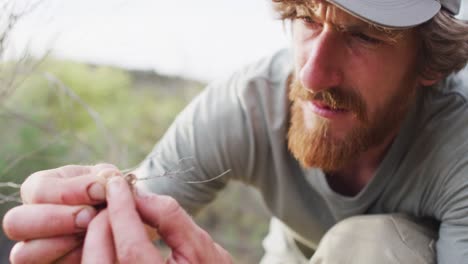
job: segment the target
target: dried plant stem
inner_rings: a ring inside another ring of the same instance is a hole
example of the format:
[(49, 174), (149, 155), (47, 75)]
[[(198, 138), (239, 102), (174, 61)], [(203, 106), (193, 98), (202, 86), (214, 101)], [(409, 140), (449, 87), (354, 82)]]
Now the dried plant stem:
[[(17, 191), (8, 195), (7, 195), (0, 193), (0, 204), (4, 204), (8, 202), (11, 202), (22, 203), (22, 201), (20, 198), (20, 193), (21, 192)], [(9, 187), (7, 188), (20, 189), (21, 187), (21, 185), (13, 182), (3, 182), (1, 183), (0, 184), (0, 188)]]
[(17, 189), (21, 188), (21, 184), (19, 184), (12, 182), (4, 182), (0, 183), (0, 188), (6, 187), (15, 188)]
[(13, 202), (22, 203), (22, 201), (19, 197), (19, 192), (15, 192), (15, 193), (8, 195), (6, 195), (0, 194), (0, 204), (3, 204), (9, 202)]
[[(137, 167), (132, 168), (130, 169), (122, 170), (123, 176), (130, 186), (133, 188), (138, 181), (143, 181), (150, 180), (158, 178), (165, 177), (172, 179), (181, 181), (187, 184), (202, 184), (210, 182), (218, 179), (228, 174), (232, 170), (229, 169), (222, 173), (214, 177), (204, 180), (188, 181), (174, 176), (183, 174), (188, 173), (195, 170), (193, 166), (189, 168), (184, 170), (183, 169), (171, 171), (165, 171), (161, 174), (145, 177), (138, 178), (136, 174), (133, 172)], [(7, 202), (16, 202), (20, 203), (22, 202), (19, 196), (19, 191), (9, 195), (5, 195), (0, 193), (0, 204), (3, 204)], [(12, 182), (5, 182), (0, 184), (0, 188), (5, 187), (19, 189), (22, 185)], [(187, 157), (179, 159), (178, 164), (186, 160), (193, 159), (193, 157)], [(32, 153), (28, 153), (22, 156), (19, 160), (24, 159)], [(152, 159), (158, 155), (154, 154), (148, 157)], [(10, 168), (9, 167), (2, 172), (7, 172)], [(42, 147), (46, 147), (50, 144), (46, 144)], [(36, 152), (42, 149), (36, 150)], [(20, 161), (16, 161), (15, 164)]]
[[(173, 176), (184, 174), (196, 170), (193, 166), (185, 170), (165, 171), (162, 174), (154, 175), (147, 177), (139, 177), (133, 172), (138, 166), (128, 169), (122, 170), (124, 177), (131, 186), (135, 185), (137, 181), (143, 181), (150, 180), (163, 177), (167, 177), (172, 179), (181, 181), (188, 184), (198, 184), (207, 183), (213, 181), (222, 177), (229, 173), (231, 171), (230, 169), (216, 176), (209, 179), (196, 181), (187, 181), (180, 178)], [(185, 157), (178, 160), (179, 164), (186, 160), (190, 160), (194, 157)], [(158, 155), (156, 152), (148, 157), (148, 159), (155, 159)]]
[(130, 186), (134, 186), (135, 185), (137, 181), (141, 181), (150, 180), (163, 177), (167, 177), (171, 179), (182, 181), (183, 183), (190, 184), (201, 184), (210, 182), (220, 178), (232, 171), (230, 169), (217, 176), (205, 180), (193, 181), (187, 181), (176, 177), (172, 177), (175, 175), (182, 174), (190, 171), (194, 169), (193, 167), (185, 171), (167, 172), (165, 172), (162, 174), (154, 176), (139, 178), (134, 174), (132, 173), (128, 173), (124, 175), (125, 180), (127, 181)]
[(173, 178), (173, 176), (187, 173), (194, 170), (194, 167), (192, 167), (186, 170), (180, 171), (182, 170), (176, 171), (166, 171), (161, 174), (153, 176), (138, 178), (137, 179), (138, 181), (143, 180), (141, 181), (148, 180), (149, 180), (157, 178), (166, 177)]
[[(141, 165), (136, 165), (136, 166), (129, 168), (121, 170), (121, 171), (124, 175), (132, 172), (140, 166)], [(190, 160), (194, 158), (191, 156), (188, 157), (186, 157), (179, 159), (177, 163), (179, 163), (179, 164), (186, 160)], [(154, 153), (147, 157), (149, 158), (146, 159), (150, 159), (152, 160), (158, 156), (160, 154)]]
[(228, 170), (219, 175), (206, 180), (194, 181), (184, 181), (185, 183), (192, 184), (196, 184), (207, 183), (215, 180), (224, 176), (230, 172), (231, 172), (231, 169)]

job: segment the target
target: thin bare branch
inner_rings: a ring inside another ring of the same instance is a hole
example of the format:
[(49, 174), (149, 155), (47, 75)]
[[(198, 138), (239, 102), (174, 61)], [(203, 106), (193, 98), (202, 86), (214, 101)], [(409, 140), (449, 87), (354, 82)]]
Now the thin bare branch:
[(5, 204), (3, 203), (11, 202), (22, 203), (22, 200), (20, 198), (19, 192), (15, 192), (15, 193), (8, 195), (0, 194), (0, 204)]
[(15, 119), (39, 129), (39, 130), (43, 131), (48, 134), (58, 134), (58, 131), (53, 128), (53, 127), (45, 125), (39, 122), (38, 122), (25, 114), (19, 112), (4, 106), (0, 105), (0, 109), (4, 112), (0, 112), (0, 116), (10, 117), (11, 118), (15, 118)]
[(50, 146), (60, 138), (56, 138), (56, 139), (50, 142), (48, 142), (44, 144), (38, 148), (32, 151), (26, 153), (18, 157), (7, 165), (0, 173), (0, 178), (4, 176), (19, 163), (24, 160), (31, 156), (32, 156), (42, 151)]
[[(118, 148), (113, 139), (112, 134), (101, 119), (99, 113), (92, 108), (77, 95), (73, 90), (66, 86), (66, 85), (53, 75), (49, 73), (44, 73), (45, 78), (52, 84), (56, 87), (63, 91), (66, 95), (74, 101), (78, 103), (88, 114), (93, 120), (95, 124), (100, 131), (107, 144), (109, 148), (109, 153), (112, 155), (118, 155)], [(116, 161), (118, 159), (114, 156), (109, 159)]]
[(37, 70), (42, 63), (46, 60), (50, 53), (48, 50), (45, 55), (38, 60), (31, 60), (30, 54), (26, 53), (15, 63), (14, 68), (9, 74), (3, 74), (8, 77), (8, 79), (0, 77), (0, 102), (6, 99), (31, 76), (32, 73)]
[[(2, 4), (0, 11), (2, 15), (0, 18), (0, 61), (3, 61), (7, 48), (15, 47), (9, 42), (10, 37), (19, 21), (37, 9), (45, 1), (43, 0), (25, 2), (23, 1), (18, 1), (8, 0)], [(48, 53), (35, 63), (31, 61), (31, 55), (27, 52), (29, 45), (27, 45), (25, 51), (20, 58), (15, 59), (15, 62), (11, 64), (1, 64), (2, 74), (0, 78), (0, 103), (10, 96), (30, 75), (36, 68), (48, 55)]]
[(0, 105), (0, 109), (2, 109), (5, 113), (0, 113), (0, 117), (3, 115), (9, 115), (13, 117), (17, 120), (21, 121), (46, 133), (50, 135), (51, 134), (57, 137), (61, 136), (65, 138), (69, 136), (73, 140), (88, 149), (91, 153), (98, 154), (98, 153), (94, 146), (89, 144), (83, 140), (78, 136), (70, 131), (64, 131), (60, 132), (56, 129), (50, 126), (46, 126), (36, 121), (24, 114), (11, 109)]
[(17, 188), (17, 189), (21, 188), (21, 185), (13, 182), (0, 182), (0, 188), (8, 187), (11, 188)]

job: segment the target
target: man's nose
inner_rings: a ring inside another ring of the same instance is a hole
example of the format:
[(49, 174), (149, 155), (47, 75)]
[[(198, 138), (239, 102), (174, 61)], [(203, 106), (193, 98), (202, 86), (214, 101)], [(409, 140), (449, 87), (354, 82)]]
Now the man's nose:
[(316, 36), (306, 48), (307, 59), (300, 72), (300, 79), (304, 87), (314, 92), (341, 85), (343, 80), (343, 73), (342, 71), (344, 56), (343, 48), (344, 50), (343, 42), (338, 33), (331, 30), (323, 30), (320, 34)]

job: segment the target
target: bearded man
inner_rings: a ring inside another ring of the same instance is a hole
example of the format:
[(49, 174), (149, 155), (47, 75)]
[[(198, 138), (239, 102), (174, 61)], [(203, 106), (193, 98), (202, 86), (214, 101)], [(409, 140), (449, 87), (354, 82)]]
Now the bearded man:
[[(160, 253), (152, 245), (144, 230), (143, 222), (155, 227), (172, 250), (168, 263), (223, 263), (231, 261), (228, 254), (191, 220), (182, 208), (193, 214), (215, 198), (216, 193), (230, 180), (239, 180), (258, 188), (273, 217), (269, 233), (264, 242), (265, 255), (261, 263), (401, 263), (468, 263), (468, 90), (454, 73), (463, 68), (468, 59), (468, 24), (455, 18), (460, 6), (460, 0), (272, 0), (280, 18), (291, 22), (292, 49), (281, 51), (234, 74), (228, 79), (213, 83), (182, 112), (153, 151), (135, 173), (140, 177), (151, 177), (178, 166), (179, 160), (190, 157), (194, 169), (180, 176), (181, 182), (165, 178), (143, 183), (134, 197), (122, 177), (112, 177), (107, 182), (104, 176), (121, 174), (116, 168), (108, 165), (66, 167), (35, 173), (22, 185), (22, 197), (26, 204), (13, 209), (4, 217), (4, 229), (10, 237), (20, 241), (11, 252), (12, 263), (23, 263), (34, 259), (110, 263), (117, 261), (124, 263), (163, 262)], [(107, 208), (98, 212), (91, 206), (107, 201)], [(189, 181), (206, 182), (192, 186)], [(79, 239), (87, 229), (84, 243)], [(228, 171), (226, 177), (215, 177)], [(28, 221), (33, 214), (36, 221)], [(53, 220), (55, 226), (46, 225)]]

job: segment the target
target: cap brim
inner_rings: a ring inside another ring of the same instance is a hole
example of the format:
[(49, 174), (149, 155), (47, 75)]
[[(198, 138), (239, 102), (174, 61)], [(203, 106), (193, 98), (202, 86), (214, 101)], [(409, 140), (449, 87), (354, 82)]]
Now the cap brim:
[(415, 26), (424, 23), (433, 17), (441, 8), (441, 4), (434, 0), (327, 0), (348, 12), (362, 19), (382, 26), (396, 28), (406, 28)]

